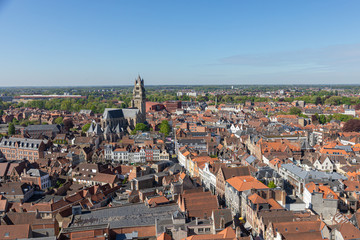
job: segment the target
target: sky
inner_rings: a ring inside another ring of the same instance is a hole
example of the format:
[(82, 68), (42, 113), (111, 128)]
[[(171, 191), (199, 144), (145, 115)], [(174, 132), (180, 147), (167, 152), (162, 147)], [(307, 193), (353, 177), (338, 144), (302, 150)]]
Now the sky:
[(42, 0), (20, 1), (0, 0), (0, 86), (77, 86), (100, 85), (132, 85), (135, 78), (140, 74), (146, 85), (204, 85), (209, 84), (224, 85), (261, 84), (360, 84), (360, 1), (306, 0), (299, 1), (279, 0), (223, 0), (151, 0), (108, 0), (104, 1), (92, 0)]

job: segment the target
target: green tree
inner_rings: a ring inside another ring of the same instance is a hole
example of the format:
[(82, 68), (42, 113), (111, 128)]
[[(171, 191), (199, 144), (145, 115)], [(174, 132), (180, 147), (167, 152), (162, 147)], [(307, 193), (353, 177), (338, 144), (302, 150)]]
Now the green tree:
[(322, 100), (321, 97), (317, 96), (314, 96), (312, 99), (312, 103), (316, 104), (317, 105), (321, 105), (322, 104)]
[(294, 115), (300, 115), (302, 113), (301, 109), (300, 109), (296, 107), (291, 107), (289, 111), (289, 114)]
[(59, 124), (59, 125), (63, 123), (63, 117), (59, 117), (57, 118), (56, 118), (54, 122), (56, 123), (54, 124)]
[(134, 130), (131, 131), (131, 134), (134, 135), (138, 132), (136, 131), (140, 131), (144, 132), (149, 131), (149, 128), (146, 124), (142, 123), (137, 123)]
[(91, 125), (91, 123), (89, 123), (85, 124), (82, 128), (82, 132), (87, 132), (89, 129)]
[(122, 182), (122, 184), (126, 184), (128, 180), (126, 176)]
[(342, 98), (339, 96), (331, 96), (331, 97), (325, 100), (325, 104), (328, 105), (340, 105), (341, 103)]
[(13, 118), (12, 121), (13, 124), (14, 122), (14, 125), (19, 125), (20, 124), (18, 120), (15, 118)]
[(319, 116), (319, 123), (321, 124), (325, 124), (327, 120), (326, 121), (326, 116), (322, 114), (322, 115)]
[(8, 135), (11, 136), (9, 135), (14, 135), (15, 133), (15, 125), (11, 122), (10, 124), (9, 122), (8, 131)]
[(167, 120), (163, 120), (160, 125), (159, 128), (160, 128), (160, 132), (164, 134), (165, 137), (168, 136), (171, 130), (171, 128)]
[(275, 181), (270, 181), (268, 185), (269, 188), (276, 188), (277, 187), (274, 182)]
[(326, 121), (329, 122), (333, 119), (333, 115), (329, 115), (326, 117)]

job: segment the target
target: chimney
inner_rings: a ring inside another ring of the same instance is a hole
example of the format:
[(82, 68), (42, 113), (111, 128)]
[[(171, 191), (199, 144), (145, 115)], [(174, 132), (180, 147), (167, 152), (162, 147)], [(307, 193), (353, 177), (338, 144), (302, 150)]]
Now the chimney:
[(281, 191), (281, 200), (283, 205), (287, 204), (286, 203), (286, 192), (285, 191)]
[(237, 226), (236, 229), (236, 237), (238, 240), (241, 236), (241, 231), (239, 226)]
[(220, 218), (220, 229), (224, 229), (225, 227), (225, 220), (223, 216)]

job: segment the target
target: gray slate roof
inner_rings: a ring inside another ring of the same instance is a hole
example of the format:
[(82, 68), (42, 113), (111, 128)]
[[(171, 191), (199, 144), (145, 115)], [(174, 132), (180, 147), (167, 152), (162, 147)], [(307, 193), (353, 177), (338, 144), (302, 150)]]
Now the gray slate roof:
[(14, 147), (16, 142), (19, 144), (19, 148), (22, 149), (34, 149), (34, 150), (38, 149), (41, 143), (44, 142), (46, 145), (47, 141), (48, 140), (43, 140), (24, 138), (19, 138), (11, 137), (9, 138), (3, 138), (0, 142), (0, 146), (5, 147)]
[(124, 117), (123, 111), (122, 109), (112, 108), (106, 108), (104, 111), (103, 115), (103, 119), (111, 119), (120, 118)]
[(79, 215), (74, 216), (74, 220), (70, 227), (81, 227), (94, 225), (105, 224), (109, 223), (111, 228), (133, 227), (140, 226), (144, 226), (155, 225), (155, 219), (160, 219), (171, 218), (171, 216), (175, 211), (179, 209), (177, 204), (166, 205), (153, 208), (149, 208), (142, 204), (133, 204), (125, 206), (108, 208), (104, 209), (94, 210), (87, 214)]
[(54, 124), (49, 124), (51, 125), (30, 125), (25, 128), (25, 130), (32, 131), (47, 131), (60, 132), (58, 125)]
[(290, 172), (302, 179), (305, 180), (310, 179), (314, 180), (318, 179), (319, 180), (323, 179), (325, 180), (329, 180), (330, 178), (334, 180), (337, 179), (342, 179), (346, 180), (347, 178), (344, 176), (338, 173), (333, 172), (331, 173), (324, 172), (320, 171), (313, 170), (307, 171), (293, 164), (289, 163), (290, 164), (283, 164), (282, 163), (281, 168), (285, 169)]
[(139, 111), (139, 109), (135, 108), (124, 108), (126, 109), (122, 109), (123, 115), (126, 118), (135, 118)]

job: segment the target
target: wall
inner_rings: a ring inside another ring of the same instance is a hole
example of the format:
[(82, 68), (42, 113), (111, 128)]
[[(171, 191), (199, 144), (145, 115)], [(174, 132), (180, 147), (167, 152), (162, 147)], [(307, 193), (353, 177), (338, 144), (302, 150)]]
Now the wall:
[(322, 214), (324, 219), (327, 220), (328, 220), (337, 213), (338, 201), (339, 200), (333, 199), (323, 199), (323, 194), (321, 193), (314, 193), (313, 195), (312, 193), (312, 198), (311, 202), (312, 204), (312, 208), (318, 215)]

